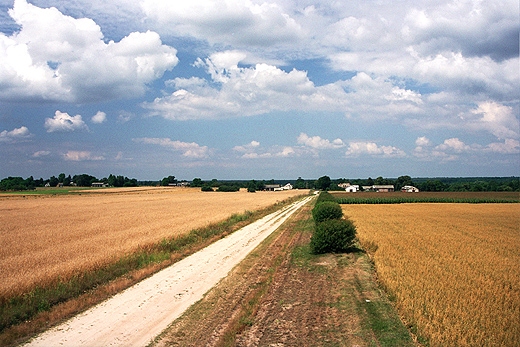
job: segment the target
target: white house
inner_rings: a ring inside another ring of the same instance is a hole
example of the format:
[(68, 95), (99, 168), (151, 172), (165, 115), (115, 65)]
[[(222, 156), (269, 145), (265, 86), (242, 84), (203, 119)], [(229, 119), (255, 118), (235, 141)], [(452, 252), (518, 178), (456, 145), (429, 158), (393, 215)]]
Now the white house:
[(402, 192), (414, 193), (419, 192), (419, 189), (413, 186), (403, 186), (401, 189)]
[(291, 183), (287, 183), (287, 184), (281, 187), (278, 187), (274, 188), (274, 192), (275, 191), (292, 190), (293, 188), (292, 184)]
[(346, 193), (347, 192), (351, 192), (355, 193), (355, 192), (359, 191), (359, 185), (350, 185), (345, 188)]

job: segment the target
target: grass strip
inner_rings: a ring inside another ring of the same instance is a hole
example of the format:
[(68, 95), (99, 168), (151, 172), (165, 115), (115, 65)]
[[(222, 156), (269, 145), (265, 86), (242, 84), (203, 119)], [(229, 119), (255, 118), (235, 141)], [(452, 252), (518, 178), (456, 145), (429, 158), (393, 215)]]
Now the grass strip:
[(214, 223), (202, 228), (194, 229), (185, 235), (162, 240), (161, 242), (144, 247), (134, 252), (96, 270), (86, 272), (65, 280), (59, 279), (54, 283), (44, 287), (37, 287), (25, 294), (9, 298), (5, 298), (0, 301), (0, 333), (12, 326), (28, 321), (40, 313), (48, 311), (53, 307), (68, 300), (75, 298), (96, 288), (137, 270), (153, 265), (162, 264), (157, 269), (157, 271), (190, 254), (194, 253), (217, 239), (222, 238), (244, 226), (264, 216), (277, 210), (282, 206), (289, 204), (301, 198), (301, 196), (285, 200), (264, 209), (252, 212), (248, 210), (241, 214), (234, 214), (222, 222)]

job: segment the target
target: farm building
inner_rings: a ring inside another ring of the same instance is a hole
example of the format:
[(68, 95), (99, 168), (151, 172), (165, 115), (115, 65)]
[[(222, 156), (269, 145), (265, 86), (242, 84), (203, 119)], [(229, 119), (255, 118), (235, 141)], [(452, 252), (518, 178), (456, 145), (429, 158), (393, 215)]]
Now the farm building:
[(349, 186), (345, 187), (345, 191), (347, 192), (351, 192), (355, 193), (355, 192), (359, 191), (359, 185), (347, 185)]
[(94, 182), (90, 185), (93, 187), (108, 187), (108, 184), (103, 182)]
[(419, 192), (419, 189), (413, 186), (403, 186), (401, 189), (402, 192), (406, 192), (411, 193)]
[(264, 186), (264, 190), (267, 191), (272, 191), (279, 190), (280, 186), (280, 184), (268, 184)]
[(292, 190), (293, 188), (293, 187), (291, 183), (287, 183), (286, 185), (282, 186), (279, 184), (271, 184), (265, 185), (264, 190), (267, 191), (275, 191)]
[(363, 188), (365, 191), (384, 192), (394, 192), (394, 186), (392, 185), (374, 185), (370, 186), (363, 186)]

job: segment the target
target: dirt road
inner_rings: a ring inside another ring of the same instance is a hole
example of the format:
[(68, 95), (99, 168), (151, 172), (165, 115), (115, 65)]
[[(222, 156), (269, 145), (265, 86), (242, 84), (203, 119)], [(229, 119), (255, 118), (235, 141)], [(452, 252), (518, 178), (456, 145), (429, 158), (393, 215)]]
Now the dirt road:
[(190, 256), (104, 302), (60, 325), (38, 336), (29, 342), (26, 346), (145, 346), (187, 309), (230, 272), (232, 268), (242, 260), (269, 235), (295, 212), (312, 198), (308, 197), (285, 208), (269, 215), (243, 228), (229, 236)]

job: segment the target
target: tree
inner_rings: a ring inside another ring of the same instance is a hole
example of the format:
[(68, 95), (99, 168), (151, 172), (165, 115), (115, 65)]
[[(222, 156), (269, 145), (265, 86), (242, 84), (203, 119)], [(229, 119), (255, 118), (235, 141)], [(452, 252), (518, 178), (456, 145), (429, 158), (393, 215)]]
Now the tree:
[(295, 183), (294, 188), (297, 189), (305, 189), (306, 187), (306, 185), (305, 180), (300, 177), (299, 176)]
[(203, 182), (201, 178), (195, 178), (192, 180), (191, 187), (201, 187), (203, 186)]
[(176, 181), (175, 176), (167, 176), (169, 177), (164, 177), (161, 181), (161, 186), (168, 186), (169, 184), (173, 184), (177, 183), (177, 179)]
[(331, 180), (329, 176), (321, 176), (315, 183), (315, 188), (321, 190), (326, 190), (329, 188), (331, 184)]
[(318, 224), (311, 238), (310, 246), (312, 254), (321, 254), (329, 252), (338, 253), (347, 251), (353, 247), (356, 235), (356, 227), (350, 220), (340, 219), (330, 219)]
[(341, 206), (337, 202), (333, 201), (325, 201), (316, 204), (312, 211), (312, 216), (316, 223), (320, 223), (332, 219), (342, 219), (343, 213)]
[(415, 186), (414, 182), (412, 181), (411, 177), (406, 175), (407, 176), (399, 176), (395, 182), (395, 191), (400, 191), (403, 186)]

